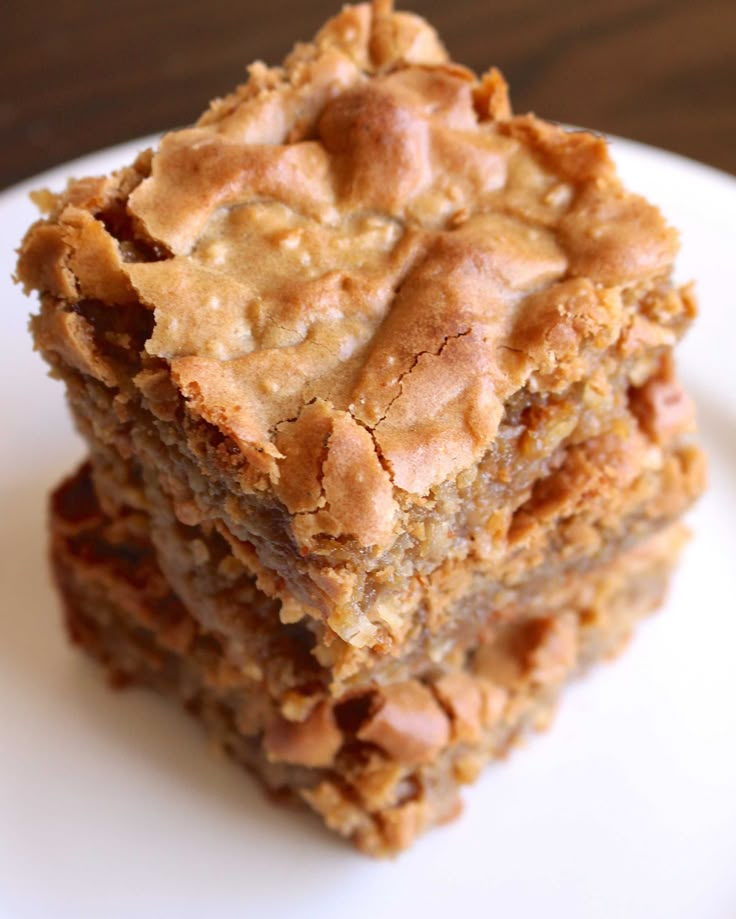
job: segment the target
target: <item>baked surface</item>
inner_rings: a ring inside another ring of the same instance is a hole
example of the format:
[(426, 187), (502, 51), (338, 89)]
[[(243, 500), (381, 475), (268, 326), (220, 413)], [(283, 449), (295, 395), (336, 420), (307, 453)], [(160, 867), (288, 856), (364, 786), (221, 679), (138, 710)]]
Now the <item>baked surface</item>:
[[(221, 634), (207, 631), (193, 619), (160, 572), (143, 515), (130, 509), (111, 519), (99, 507), (87, 466), (54, 493), (51, 513), (52, 559), (71, 638), (104, 665), (115, 685), (140, 684), (172, 696), (202, 720), (211, 736), (273, 791), (306, 803), (333, 829), (373, 856), (391, 854), (409, 845), (418, 834), (460, 812), (459, 788), (475, 779), (486, 762), (501, 757), (528, 732), (548, 725), (563, 684), (599, 659), (611, 657), (625, 644), (636, 621), (660, 604), (669, 573), (685, 534), (678, 523), (625, 554), (603, 572), (580, 578), (575, 599), (559, 607), (549, 606), (544, 616), (519, 610), (512, 622), (495, 624), (455, 666), (435, 667), (429, 661), (416, 677), (353, 691), (336, 700), (309, 682), (309, 663), (299, 639), (271, 621), (273, 643), (267, 659), (272, 674), (228, 665)], [(273, 671), (290, 666), (303, 677), (300, 690), (277, 687)]]
[(658, 606), (684, 535), (679, 518), (704, 487), (704, 462), (694, 436), (693, 406), (677, 380), (672, 351), (697, 313), (692, 291), (671, 282), (677, 238), (653, 206), (622, 188), (602, 138), (511, 113), (504, 79), (493, 69), (479, 79), (449, 58), (425, 21), (378, 1), (346, 8), (308, 44), (297, 45), (282, 67), (251, 66), (248, 82), (114, 176), (73, 180), (62, 194), (36, 196), (46, 215), (29, 229), (19, 251), (18, 279), (41, 298), (31, 326), (36, 345), (66, 387), (69, 405), (89, 450), (89, 465), (56, 492), (52, 506), (52, 555), (71, 635), (119, 680), (142, 683), (180, 699), (234, 755), (273, 788), (307, 803), (334, 829), (373, 855), (396, 851), (458, 810), (457, 788), (549, 716), (564, 681), (621, 647), (636, 620)]
[[(510, 113), (504, 81), (494, 69), (479, 80), (447, 57), (431, 27), (416, 17), (364, 5), (348, 8), (277, 68), (253, 65), (248, 83), (212, 105), (194, 127), (168, 134), (157, 149), (110, 178), (73, 181), (64, 194), (45, 200), (49, 216), (31, 229), (22, 246), (17, 275), (42, 295), (42, 311), (33, 323), (37, 345), (62, 375), (87, 389), (74, 408), (94, 450), (99, 440), (158, 469), (183, 522), (216, 521), (282, 603), (296, 602), (338, 639), (369, 654), (397, 652), (416, 629), (418, 608), (441, 594), (430, 578), (487, 577), (489, 557), (503, 554), (520, 531), (516, 517), (577, 447), (628, 422), (628, 392), (658, 378), (662, 362), (695, 314), (692, 295), (670, 283), (677, 236), (650, 204), (622, 189), (602, 139)], [(686, 410), (676, 420), (677, 434), (689, 427)]]

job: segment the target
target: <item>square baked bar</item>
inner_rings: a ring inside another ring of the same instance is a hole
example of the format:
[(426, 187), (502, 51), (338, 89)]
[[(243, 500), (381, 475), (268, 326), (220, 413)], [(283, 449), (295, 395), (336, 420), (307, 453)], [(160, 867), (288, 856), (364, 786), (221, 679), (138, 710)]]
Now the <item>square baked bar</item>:
[[(248, 82), (211, 106), (194, 127), (170, 133), (131, 166), (109, 177), (74, 180), (62, 194), (38, 196), (48, 216), (32, 227), (22, 245), (17, 277), (42, 297), (33, 329), (37, 345), (67, 385), (73, 411), (98, 466), (109, 449), (154, 480), (184, 525), (214, 527), (278, 606), (285, 624), (308, 617), (319, 624), (322, 660), (359, 677), (381, 658), (416, 648), (440, 658), (465, 614), (477, 617), (491, 587), (556, 576), (560, 564), (584, 569), (619, 550), (621, 533), (640, 540), (668, 521), (641, 503), (635, 526), (604, 499), (644, 478), (698, 482), (700, 457), (682, 438), (668, 453), (658, 441), (683, 437), (692, 429), (687, 400), (672, 379), (669, 353), (696, 312), (691, 293), (671, 285), (676, 236), (653, 206), (622, 188), (602, 138), (511, 113), (503, 78), (493, 69), (480, 79), (450, 59), (425, 21), (378, 4), (348, 7), (276, 69), (253, 64)], [(646, 405), (667, 406), (666, 430), (647, 430)], [(672, 502), (670, 518), (687, 502)]]
[(371, 854), (393, 852), (458, 811), (458, 788), (531, 728), (545, 724), (566, 679), (622, 646), (636, 620), (658, 606), (683, 539), (680, 517), (703, 488), (703, 458), (693, 440), (693, 410), (675, 375), (672, 350), (696, 314), (692, 293), (671, 283), (677, 238), (656, 209), (622, 187), (602, 138), (511, 113), (504, 80), (493, 68), (481, 78), (451, 61), (428, 24), (378, 1), (345, 9), (308, 44), (298, 45), (281, 68), (253, 64), (247, 83), (213, 104), (193, 127), (166, 134), (158, 146), (112, 176), (73, 180), (61, 194), (38, 193), (45, 216), (30, 228), (21, 246), (17, 278), (41, 300), (31, 326), (37, 346), (66, 387), (75, 421), (89, 447), (89, 464), (56, 492), (52, 504), (52, 557), (71, 635), (119, 681), (145, 684), (181, 700), (226, 748), (274, 790), (308, 803), (331, 827)]
[[(307, 804), (333, 829), (373, 856), (391, 854), (409, 845), (420, 832), (454, 817), (462, 809), (458, 789), (475, 779), (485, 764), (506, 754), (526, 733), (547, 726), (564, 683), (598, 660), (610, 657), (626, 642), (636, 621), (659, 605), (684, 534), (682, 524), (671, 525), (596, 572), (579, 576), (572, 596), (548, 594), (546, 611), (519, 609), (513, 621), (489, 627), (472, 650), (454, 665), (433, 666), (429, 662), (410, 679), (363, 687), (336, 698), (319, 685), (316, 664), (295, 632), (280, 626), (272, 610), (274, 602), (251, 585), (247, 596), (241, 584), (239, 615), (260, 633), (253, 643), (263, 655), (263, 671), (229, 665), (221, 634), (201, 628), (161, 572), (144, 512), (121, 506), (114, 517), (101, 511), (88, 466), (57, 488), (51, 503), (52, 560), (71, 638), (104, 665), (114, 685), (143, 685), (172, 697), (201, 719), (211, 737), (275, 793)], [(283, 677), (293, 672), (310, 691), (295, 692)]]

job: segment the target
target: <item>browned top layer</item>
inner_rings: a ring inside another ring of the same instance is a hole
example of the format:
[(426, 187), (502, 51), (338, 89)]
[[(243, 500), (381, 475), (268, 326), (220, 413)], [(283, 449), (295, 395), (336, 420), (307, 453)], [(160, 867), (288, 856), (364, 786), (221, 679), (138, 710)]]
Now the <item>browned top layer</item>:
[[(620, 331), (621, 301), (626, 288), (646, 286), (669, 274), (677, 239), (654, 208), (621, 188), (602, 139), (587, 133), (570, 133), (529, 116), (511, 117), (503, 79), (494, 69), (481, 80), (449, 61), (433, 30), (418, 17), (364, 4), (347, 8), (323, 28), (312, 44), (298, 45), (280, 69), (253, 64), (249, 81), (223, 100), (216, 100), (194, 127), (166, 134), (154, 156), (108, 180), (75, 182), (53, 205), (50, 219), (32, 227), (22, 251), (18, 276), (27, 284), (69, 302), (92, 298), (115, 304), (138, 301), (154, 311), (155, 329), (145, 349), (168, 362), (173, 380), (193, 411), (231, 436), (299, 523), (297, 538), (304, 543), (317, 534), (352, 537), (368, 547), (389, 543), (398, 506), (475, 463), (496, 435), (505, 400), (521, 387), (560, 390), (587, 372), (580, 351), (612, 341)], [(99, 218), (104, 204), (114, 198), (126, 200), (135, 235), (156, 257), (146, 261)]]

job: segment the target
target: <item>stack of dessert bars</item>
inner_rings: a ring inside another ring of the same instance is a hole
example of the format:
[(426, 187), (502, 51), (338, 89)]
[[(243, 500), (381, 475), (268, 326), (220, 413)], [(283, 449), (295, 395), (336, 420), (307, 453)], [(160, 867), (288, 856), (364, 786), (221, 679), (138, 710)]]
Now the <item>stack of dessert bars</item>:
[(72, 414), (88, 448), (88, 461), (58, 488), (51, 501), (52, 560), (70, 635), (121, 684), (142, 684), (180, 700), (224, 747), (272, 790), (308, 804), (330, 827), (370, 854), (391, 854), (459, 811), (459, 789), (530, 730), (546, 725), (565, 681), (622, 647), (636, 621), (659, 606), (684, 536), (680, 517), (703, 487), (703, 459), (693, 440), (693, 408), (676, 380), (671, 351), (696, 314), (692, 294), (670, 280), (678, 240), (654, 206), (623, 189), (602, 138), (511, 113), (504, 81), (494, 68), (481, 78), (449, 60), (434, 31), (421, 19), (377, 3), (348, 7), (276, 68), (253, 64), (246, 83), (212, 105), (193, 127), (166, 134), (156, 148), (109, 177), (73, 180), (61, 194), (36, 195), (45, 216), (30, 228), (19, 251), (18, 278), (41, 298), (31, 326), (37, 347), (66, 387)]

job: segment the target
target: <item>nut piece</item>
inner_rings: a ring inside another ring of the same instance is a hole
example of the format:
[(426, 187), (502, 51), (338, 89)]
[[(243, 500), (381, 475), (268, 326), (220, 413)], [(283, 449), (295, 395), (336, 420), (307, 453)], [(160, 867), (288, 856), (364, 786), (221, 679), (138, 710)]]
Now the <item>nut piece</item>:
[(510, 691), (516, 690), (522, 685), (524, 678), (524, 667), (519, 655), (515, 653), (496, 639), (480, 646), (475, 654), (474, 669), (476, 674), (491, 685)]
[(574, 614), (568, 613), (543, 621), (539, 642), (529, 656), (528, 663), (531, 678), (539, 684), (556, 685), (568, 678), (575, 666), (577, 658), (577, 621)]
[(454, 738), (460, 741), (475, 742), (480, 736), (483, 707), (483, 698), (477, 681), (462, 671), (446, 673), (433, 684), (439, 699), (451, 715)]
[(482, 725), (487, 729), (495, 728), (503, 718), (509, 696), (508, 691), (502, 687), (495, 685), (487, 679), (478, 679), (478, 686), (482, 700)]
[(419, 764), (431, 762), (440, 750), (448, 743), (450, 736), (450, 722), (429, 689), (414, 680), (382, 687), (378, 695), (381, 705), (357, 733), (361, 740), (375, 743), (396, 761), (411, 764)]
[(693, 402), (685, 392), (675, 377), (672, 362), (665, 362), (661, 372), (651, 378), (635, 392), (635, 397), (632, 401), (633, 408), (643, 429), (656, 443), (665, 444), (679, 436), (694, 431), (695, 425), (695, 411)]
[(342, 735), (336, 724), (331, 706), (324, 701), (317, 705), (309, 716), (303, 722), (290, 722), (278, 714), (273, 717), (266, 730), (264, 740), (265, 750), (269, 760), (313, 767), (323, 767), (331, 765), (342, 743)]

